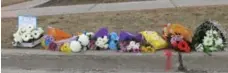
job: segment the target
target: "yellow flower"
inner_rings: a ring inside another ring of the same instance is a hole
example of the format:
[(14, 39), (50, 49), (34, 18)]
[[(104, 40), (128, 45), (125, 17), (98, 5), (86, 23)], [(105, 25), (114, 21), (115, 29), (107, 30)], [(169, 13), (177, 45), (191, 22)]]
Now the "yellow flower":
[(61, 52), (70, 53), (71, 51), (69, 44), (70, 43), (65, 43), (61, 46), (60, 50)]
[(45, 40), (46, 39), (42, 38), (41, 43), (41, 45), (45, 50), (48, 49), (46, 45), (45, 44)]
[(150, 47), (152, 46), (149, 46), (145, 47), (147, 46), (142, 46), (141, 51), (145, 53), (154, 53), (155, 52), (155, 48)]
[(152, 31), (144, 31), (140, 33), (145, 37), (145, 39), (149, 44), (150, 42), (150, 46), (151, 44), (154, 48), (155, 49), (159, 49), (167, 47), (168, 45), (166, 41), (157, 34), (159, 33)]

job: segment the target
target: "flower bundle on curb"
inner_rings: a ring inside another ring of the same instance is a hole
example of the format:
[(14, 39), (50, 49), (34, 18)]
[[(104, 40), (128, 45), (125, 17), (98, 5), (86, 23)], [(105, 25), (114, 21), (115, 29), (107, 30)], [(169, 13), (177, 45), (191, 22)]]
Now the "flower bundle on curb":
[[(50, 27), (47, 29), (49, 30), (49, 34), (44, 36), (44, 37), (41, 43), (44, 48), (54, 51), (59, 51), (68, 53), (73, 52), (79, 52), (88, 50), (88, 46), (90, 42), (90, 37), (94, 35), (92, 34), (94, 33), (88, 32), (74, 36), (71, 36), (67, 33), (63, 32), (63, 31), (56, 28)], [(54, 36), (56, 37), (53, 37)]]
[(163, 37), (167, 40), (170, 45), (169, 46), (171, 47), (168, 47), (176, 50), (177, 50), (181, 52), (189, 52), (191, 51), (190, 44), (192, 40), (191, 41), (192, 36), (192, 32), (187, 28), (182, 25), (178, 24), (168, 24), (164, 27), (163, 32)]
[(223, 51), (225, 46), (225, 41), (226, 41), (224, 36), (220, 29), (216, 26), (219, 25), (212, 21), (207, 21), (205, 22), (198, 27), (197, 28), (193, 37), (192, 47), (197, 51), (204, 52), (208, 53), (216, 51)]
[(40, 43), (38, 41), (36, 44), (28, 45), (23, 45), (21, 44), (29, 43), (33, 43), (40, 39), (43, 35), (44, 32), (42, 28), (40, 27), (36, 27), (32, 25), (27, 25), (29, 26), (21, 27), (19, 28), (16, 33), (13, 34), (14, 41), (12, 42), (13, 46), (19, 46), (23, 47), (30, 46), (32, 47), (37, 45), (38, 44)]
[[(198, 51), (202, 51), (207, 53), (217, 51), (223, 51), (224, 49), (226, 40), (223, 34), (224, 34), (218, 26), (219, 24), (212, 21), (207, 21), (202, 24), (196, 29), (193, 37), (192, 38), (192, 33), (189, 29), (182, 25), (178, 24), (166, 24), (164, 28), (163, 29), (163, 35), (161, 36), (155, 31), (143, 31), (135, 33), (131, 33), (126, 31), (121, 31), (120, 33), (112, 32), (110, 34), (107, 28), (100, 28), (97, 32), (93, 33), (94, 32), (88, 32), (78, 33), (74, 35), (65, 32), (57, 28), (49, 27), (46, 35), (42, 34), (44, 33), (43, 29), (39, 27), (35, 28), (34, 26), (28, 26), (23, 28), (19, 28), (17, 32), (13, 34), (14, 38), (13, 46), (23, 43), (34, 43), (34, 41), (41, 44), (44, 48), (50, 50), (55, 51), (68, 52), (66, 53), (75, 52), (82, 52), (88, 50), (110, 50), (120, 52), (127, 52), (140, 53), (138, 52), (147, 53), (152, 53), (162, 49), (167, 49), (171, 48), (177, 50), (181, 52), (187, 52), (187, 53), (195, 50)], [(41, 41), (36, 41), (41, 38), (42, 37)]]
[(168, 44), (163, 38), (159, 36), (157, 32), (153, 31), (142, 31), (141, 33), (143, 36), (146, 42), (144, 44), (141, 48), (142, 50), (142, 52), (155, 52), (157, 50), (165, 48), (169, 45)]
[(119, 51), (122, 52), (133, 52), (137, 53), (141, 51), (140, 46), (142, 44), (140, 44), (143, 39), (142, 35), (138, 33), (137, 34), (133, 34), (129, 32), (123, 31), (121, 31), (119, 35), (119, 43), (118, 41), (119, 45)]

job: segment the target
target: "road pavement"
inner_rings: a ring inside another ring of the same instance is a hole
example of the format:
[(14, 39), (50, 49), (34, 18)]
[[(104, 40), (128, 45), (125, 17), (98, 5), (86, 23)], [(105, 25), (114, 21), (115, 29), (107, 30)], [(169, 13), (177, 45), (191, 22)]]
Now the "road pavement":
[[(134, 53), (119, 53), (111, 51), (89, 51), (82, 53), (77, 53), (69, 54), (63, 53), (36, 49), (38, 50), (24, 49), (2, 49), (2, 67), (3, 73), (13, 73), (18, 71), (19, 73), (23, 73), (27, 72), (32, 73), (39, 73), (37, 72), (46, 73), (111, 73), (127, 73), (131, 72), (136, 73), (142, 73), (155, 72), (153, 73), (161, 72), (165, 72), (165, 61), (166, 63), (165, 57), (162, 51), (155, 53), (140, 54)], [(228, 59), (228, 52), (219, 52), (215, 53), (214, 52), (212, 56), (209, 56), (203, 53), (195, 52), (196, 53), (183, 54), (183, 57), (184, 63), (188, 69), (201, 73), (206, 71), (210, 73), (213, 72), (223, 72), (228, 73), (228, 63), (227, 65)], [(177, 69), (178, 65), (177, 59), (177, 55), (174, 51), (173, 53), (174, 53), (172, 60), (172, 69), (169, 71), (175, 73)]]

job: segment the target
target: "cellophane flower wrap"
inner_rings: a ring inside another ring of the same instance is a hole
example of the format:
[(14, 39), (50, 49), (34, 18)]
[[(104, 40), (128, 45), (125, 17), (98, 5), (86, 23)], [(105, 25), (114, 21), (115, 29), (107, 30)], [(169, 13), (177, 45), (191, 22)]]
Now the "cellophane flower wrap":
[(218, 23), (217, 22), (208, 20), (209, 21), (206, 21), (196, 28), (195, 33), (193, 37), (192, 48), (193, 46), (194, 50), (202, 52), (209, 53), (216, 51), (223, 51), (225, 47), (225, 44), (226, 40), (224, 35), (220, 28)]
[(164, 27), (163, 32), (163, 37), (168, 41), (169, 45), (169, 47), (181, 52), (189, 52), (191, 51), (190, 44), (192, 40), (191, 37), (192, 39), (192, 34), (191, 30), (190, 30), (182, 25), (178, 24), (168, 24)]
[(141, 47), (143, 53), (144, 52), (154, 52), (159, 49), (166, 48), (168, 45), (168, 43), (160, 36), (159, 35), (157, 32), (153, 31), (142, 31), (141, 34), (143, 35), (146, 42), (146, 43), (150, 43), (148, 44), (152, 46), (145, 46), (147, 45), (142, 46), (142, 49)]

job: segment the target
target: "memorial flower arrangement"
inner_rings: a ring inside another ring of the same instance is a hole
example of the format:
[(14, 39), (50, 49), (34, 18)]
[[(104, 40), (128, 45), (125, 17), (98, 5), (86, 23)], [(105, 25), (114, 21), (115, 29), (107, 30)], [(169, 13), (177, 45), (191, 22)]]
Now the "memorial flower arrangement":
[(108, 50), (108, 43), (109, 39), (108, 36), (108, 29), (106, 28), (100, 28), (95, 34), (93, 38), (95, 46), (94, 50), (95, 49), (98, 50)]
[(28, 25), (28, 26), (18, 28), (17, 32), (13, 34), (13, 40), (15, 40), (11, 43), (15, 46), (19, 45), (17, 44), (26, 43), (31, 43), (41, 38), (42, 37), (44, 32), (42, 28), (40, 27), (36, 27), (32, 25)]
[(140, 32), (144, 38), (145, 39), (145, 43), (142, 47), (141, 50), (142, 48), (142, 52), (155, 52), (157, 50), (165, 48), (169, 45), (168, 44), (162, 37), (160, 37), (158, 33), (154, 31), (144, 31)]
[(183, 52), (189, 52), (191, 51), (190, 44), (192, 40), (192, 32), (187, 28), (182, 25), (178, 24), (169, 24), (165, 25), (165, 26), (163, 30), (163, 37), (168, 41), (170, 48), (174, 48), (176, 50)]
[(194, 35), (193, 40), (192, 47), (197, 51), (204, 52), (210, 54), (212, 52), (219, 51), (223, 51), (225, 46), (225, 41), (226, 41), (224, 36), (222, 32), (221, 31), (218, 26), (219, 24), (216, 23), (212, 21), (206, 21), (198, 27), (197, 28)]
[(188, 70), (184, 67), (183, 62), (182, 56), (182, 52), (187, 53), (189, 53), (191, 51), (190, 44), (192, 40), (191, 37), (192, 39), (192, 32), (187, 28), (182, 25), (178, 24), (169, 24), (165, 25), (165, 26), (163, 30), (163, 37), (167, 40), (169, 44), (169, 48), (176, 50), (177, 50), (178, 54), (179, 64), (178, 70), (181, 71), (186, 71)]
[(138, 34), (133, 34), (129, 32), (123, 31), (121, 31), (119, 35), (119, 43), (118, 41), (119, 45), (119, 49), (120, 47), (119, 51), (122, 52), (132, 52), (137, 53), (141, 51), (140, 47), (141, 45), (141, 41), (143, 40), (143, 36), (141, 34), (137, 33)]

